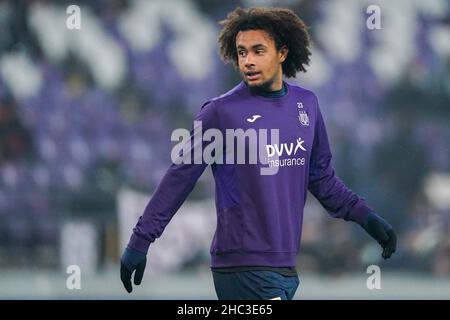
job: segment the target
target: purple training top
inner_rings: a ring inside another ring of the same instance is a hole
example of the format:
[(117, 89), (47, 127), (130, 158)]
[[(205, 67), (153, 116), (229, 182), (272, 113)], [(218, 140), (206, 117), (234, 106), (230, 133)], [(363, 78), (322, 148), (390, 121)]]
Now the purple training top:
[[(299, 250), (303, 218), (303, 212), (308, 190), (318, 199), (331, 216), (362, 224), (369, 212), (374, 211), (367, 206), (364, 200), (349, 189), (336, 175), (330, 162), (332, 157), (325, 126), (319, 107), (318, 100), (314, 93), (300, 87), (286, 83), (287, 94), (278, 98), (266, 98), (253, 94), (242, 81), (230, 91), (205, 103), (194, 120), (202, 121), (202, 131), (212, 128), (219, 129), (225, 138), (225, 129), (273, 129), (279, 129), (279, 142), (266, 147), (269, 163), (237, 164), (211, 164), (216, 187), (217, 228), (210, 249), (212, 267), (252, 266), (295, 267), (295, 258)], [(133, 231), (129, 246), (146, 254), (149, 245), (158, 238), (191, 191), (208, 164), (172, 164), (162, 179)], [(273, 175), (261, 175), (261, 167), (278, 167), (278, 172)], [(273, 154), (278, 154), (278, 158), (271, 158)], [(202, 148), (208, 144), (203, 141)]]

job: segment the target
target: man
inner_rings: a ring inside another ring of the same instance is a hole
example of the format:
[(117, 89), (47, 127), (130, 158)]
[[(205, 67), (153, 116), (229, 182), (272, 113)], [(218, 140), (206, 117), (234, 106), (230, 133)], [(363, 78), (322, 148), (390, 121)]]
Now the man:
[[(243, 77), (243, 81), (227, 93), (205, 103), (194, 120), (201, 121), (204, 130), (214, 128), (224, 132), (228, 129), (277, 129), (279, 134), (278, 141), (266, 144), (268, 160), (265, 164), (240, 164), (215, 162), (211, 166), (216, 186), (217, 227), (211, 247), (211, 266), (215, 288), (219, 299), (292, 299), (300, 283), (294, 263), (300, 244), (304, 206), (308, 190), (314, 195), (332, 216), (356, 222), (364, 228), (383, 248), (382, 256), (387, 260), (396, 249), (396, 236), (391, 226), (366, 205), (364, 200), (348, 189), (336, 175), (331, 164), (331, 154), (324, 122), (319, 107), (317, 97), (310, 91), (283, 81), (283, 76), (292, 77), (308, 65), (310, 40), (305, 24), (291, 10), (275, 8), (256, 8), (246, 9), (236, 8), (221, 22), (223, 28), (219, 37), (221, 54), (224, 61), (234, 63)], [(136, 286), (141, 283), (146, 262), (146, 255), (149, 245), (162, 234), (164, 228), (184, 201), (208, 164), (203, 162), (197, 164), (172, 164), (160, 183), (133, 231), (130, 241), (121, 259), (121, 278), (127, 291), (132, 292), (131, 278), (133, 271)], [(277, 170), (276, 174), (262, 175), (260, 169), (268, 164)], [(247, 154), (251, 148), (245, 143)], [(208, 143), (202, 142), (203, 149)]]

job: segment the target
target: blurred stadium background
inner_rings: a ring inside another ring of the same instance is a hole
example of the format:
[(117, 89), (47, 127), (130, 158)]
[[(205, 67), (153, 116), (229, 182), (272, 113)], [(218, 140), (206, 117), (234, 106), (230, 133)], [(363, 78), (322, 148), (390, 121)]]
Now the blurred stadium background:
[[(0, 298), (64, 298), (216, 299), (209, 270), (209, 247), (215, 227), (212, 178), (208, 169), (159, 241), (151, 245), (144, 283), (130, 297), (120, 284), (118, 260), (133, 227), (154, 189), (170, 163), (171, 133), (175, 128), (190, 128), (193, 117), (205, 100), (226, 91), (240, 81), (239, 75), (220, 61), (217, 48), (218, 22), (237, 6), (280, 6), (292, 8), (309, 25), (314, 45), (311, 65), (307, 73), (290, 80), (317, 92), (328, 129), (338, 175), (355, 191), (366, 198), (373, 208), (391, 221), (399, 235), (398, 251), (390, 261), (380, 261), (380, 249), (359, 226), (330, 218), (311, 195), (306, 208), (301, 252), (297, 258), (301, 282), (296, 298), (375, 298), (427, 298), (450, 299), (450, 4), (448, 0), (409, 1), (343, 0), (332, 1), (246, 0), (211, 1), (203, 0), (143, 0), (29, 1), (0, 1)], [(380, 265), (382, 272), (382, 290), (368, 290), (366, 268), (372, 264)], [(72, 3), (81, 7), (81, 30), (68, 30), (66, 8)], [(381, 30), (370, 30), (366, 27), (367, 7), (373, 4), (381, 8)], [(81, 267), (81, 290), (66, 289), (67, 268), (70, 264)]]

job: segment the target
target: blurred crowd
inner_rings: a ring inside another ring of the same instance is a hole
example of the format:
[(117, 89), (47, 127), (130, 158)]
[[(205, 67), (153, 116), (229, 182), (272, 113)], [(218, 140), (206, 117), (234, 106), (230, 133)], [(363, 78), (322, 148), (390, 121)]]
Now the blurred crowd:
[[(363, 0), (317, 1), (277, 1), (237, 0), (230, 1), (180, 0), (119, 0), (75, 1), (81, 7), (81, 30), (66, 28), (66, 9), (73, 1), (0, 1), (0, 194), (0, 267), (25, 266), (30, 263), (57, 268), (61, 225), (67, 219), (81, 217), (90, 219), (104, 235), (105, 225), (117, 227), (116, 195), (119, 189), (125, 187), (150, 195), (170, 163), (171, 133), (175, 128), (190, 128), (193, 116), (207, 99), (225, 92), (241, 79), (232, 67), (223, 65), (219, 58), (216, 39), (220, 27), (217, 22), (237, 6), (274, 5), (292, 8), (309, 26), (314, 45), (311, 65), (307, 73), (288, 80), (316, 92), (327, 124), (337, 173), (354, 191), (363, 196), (374, 209), (392, 223), (399, 235), (399, 253), (388, 267), (413, 269), (440, 275), (450, 275), (450, 184), (436, 184), (431, 177), (450, 177), (450, 12), (450, 4), (446, 0), (412, 1), (367, 1)], [(303, 251), (299, 258), (299, 265), (324, 272), (346, 272), (377, 260), (378, 252), (362, 229), (331, 219), (317, 203), (311, 200), (307, 205), (303, 236)], [(211, 198), (214, 189), (212, 179), (201, 179), (190, 200)], [(378, 4), (381, 9), (381, 29), (370, 30), (365, 23), (370, 14), (365, 9), (371, 4)], [(190, 266), (207, 262), (207, 246), (197, 259), (185, 264)], [(104, 238), (100, 237), (100, 253), (105, 260)]]

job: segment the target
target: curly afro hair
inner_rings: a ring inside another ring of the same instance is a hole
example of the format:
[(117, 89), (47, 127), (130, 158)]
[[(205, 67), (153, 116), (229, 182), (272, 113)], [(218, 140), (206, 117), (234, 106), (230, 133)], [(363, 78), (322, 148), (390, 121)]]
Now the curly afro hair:
[(237, 68), (238, 64), (237, 48), (235, 43), (237, 34), (241, 31), (254, 30), (264, 30), (273, 38), (278, 52), (284, 45), (289, 49), (287, 59), (282, 63), (283, 74), (287, 77), (295, 77), (298, 71), (306, 72), (305, 66), (309, 65), (311, 53), (309, 49), (311, 45), (311, 41), (305, 24), (292, 10), (284, 8), (269, 8), (257, 7), (245, 9), (239, 7), (228, 14), (227, 18), (218, 23), (223, 26), (218, 39), (222, 59), (227, 63), (232, 62)]

